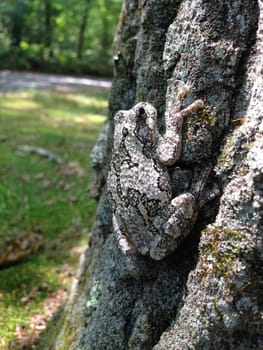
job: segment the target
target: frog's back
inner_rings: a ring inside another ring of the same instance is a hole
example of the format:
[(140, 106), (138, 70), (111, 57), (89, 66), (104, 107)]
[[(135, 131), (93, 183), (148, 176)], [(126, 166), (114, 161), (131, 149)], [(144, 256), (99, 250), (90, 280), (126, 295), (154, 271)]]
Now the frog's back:
[(122, 224), (129, 233), (132, 236), (143, 230), (146, 226), (150, 225), (152, 219), (160, 209), (168, 203), (171, 199), (171, 186), (169, 177), (166, 169), (161, 166), (155, 159), (147, 156), (137, 149), (132, 152), (127, 152), (125, 156), (123, 150), (118, 149), (114, 151), (110, 170), (108, 178), (108, 189), (113, 210), (120, 219)]

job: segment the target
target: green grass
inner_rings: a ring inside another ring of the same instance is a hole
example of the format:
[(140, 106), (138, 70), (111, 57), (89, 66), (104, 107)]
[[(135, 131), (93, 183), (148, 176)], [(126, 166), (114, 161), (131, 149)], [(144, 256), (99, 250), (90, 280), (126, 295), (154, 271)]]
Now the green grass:
[[(32, 315), (42, 312), (41, 303), (49, 294), (62, 288), (69, 282), (62, 267), (75, 268), (78, 260), (72, 252), (74, 248), (85, 244), (94, 219), (96, 203), (87, 196), (87, 188), (91, 178), (92, 170), (90, 164), (89, 154), (106, 114), (108, 93), (87, 91), (70, 92), (48, 91), (30, 91), (0, 94), (0, 242), (0, 246), (8, 245), (9, 240), (20, 235), (33, 236), (37, 233), (43, 238), (40, 250), (17, 264), (0, 269), (0, 349), (20, 349), (11, 345), (17, 327), (29, 325)], [(41, 158), (38, 154), (22, 152), (17, 149), (21, 144), (44, 148), (63, 159), (63, 164), (57, 164), (46, 158)], [(45, 285), (28, 303), (23, 302), (23, 298), (27, 297), (35, 287), (41, 285)], [(69, 174), (67, 164), (73, 162), (74, 172)], [(78, 176), (79, 171), (82, 176)]]

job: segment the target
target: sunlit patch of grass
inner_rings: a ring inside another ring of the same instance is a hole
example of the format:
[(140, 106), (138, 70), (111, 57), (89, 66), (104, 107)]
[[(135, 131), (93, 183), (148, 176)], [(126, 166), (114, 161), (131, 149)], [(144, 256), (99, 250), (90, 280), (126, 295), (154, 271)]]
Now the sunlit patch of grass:
[[(27, 326), (32, 314), (41, 313), (41, 303), (51, 291), (55, 291), (68, 285), (65, 278), (65, 264), (70, 269), (77, 266), (77, 258), (71, 256), (71, 251), (75, 251), (88, 240), (88, 233), (91, 229), (95, 214), (95, 201), (88, 198), (87, 188), (92, 172), (89, 160), (89, 153), (95, 141), (106, 114), (108, 93), (104, 91), (100, 94), (88, 91), (84, 95), (83, 91), (75, 94), (66, 92), (46, 91), (29, 91), (0, 94), (0, 223), (0, 244), (6, 241), (6, 237), (15, 237), (22, 232), (29, 235), (37, 233), (42, 236), (42, 244), (39, 252), (27, 258), (21, 263), (0, 269), (0, 346), (8, 350), (8, 345), (14, 338), (15, 329), (19, 326)], [(53, 153), (63, 160), (63, 164), (57, 164), (36, 154), (19, 151), (19, 146), (26, 145), (43, 148)], [(23, 302), (36, 286), (47, 286), (38, 292), (27, 303)], [(75, 172), (68, 174), (66, 166), (71, 163), (76, 166)]]
[(81, 116), (75, 118), (75, 122), (82, 124), (89, 124), (90, 121), (93, 124), (97, 124), (101, 125), (105, 119), (106, 118), (102, 115), (97, 115), (91, 114), (86, 117), (85, 116), (81, 117)]
[(88, 106), (92, 104), (94, 108), (95, 107), (100, 108), (102, 107), (107, 108), (107, 102), (106, 100), (102, 98), (98, 99), (95, 97), (82, 95), (68, 94), (67, 96), (67, 100), (70, 101), (74, 101), (79, 104), (80, 103), (84, 105)]
[(21, 98), (11, 99), (7, 96), (5, 99), (4, 97), (1, 104), (2, 106), (2, 108), (6, 108), (10, 109), (17, 110), (21, 111), (22, 110), (27, 112), (32, 110), (39, 109), (40, 107), (40, 106), (37, 102), (27, 98), (21, 100)]

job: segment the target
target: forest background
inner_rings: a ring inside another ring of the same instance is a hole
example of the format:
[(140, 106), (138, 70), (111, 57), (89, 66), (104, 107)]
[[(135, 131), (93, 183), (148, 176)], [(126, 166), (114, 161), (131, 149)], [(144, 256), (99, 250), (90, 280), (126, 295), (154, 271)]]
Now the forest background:
[[(0, 350), (32, 349), (38, 342), (39, 336), (54, 313), (65, 301), (78, 265), (79, 256), (87, 244), (89, 233), (94, 222), (96, 202), (89, 197), (87, 189), (92, 177), (90, 153), (107, 114), (110, 80), (106, 81), (107, 87), (101, 85), (102, 80), (95, 77), (111, 77), (113, 73), (112, 43), (122, 4), (122, 0), (0, 0), (0, 208)], [(78, 75), (78, 85), (62, 83), (63, 78), (54, 75), (28, 74), (28, 71), (35, 72)], [(44, 86), (43, 80), (57, 82), (44, 89), (38, 89), (35, 85)], [(17, 83), (17, 88), (10, 88), (9, 82)], [(36, 85), (29, 80), (33, 77), (39, 81)], [(80, 79), (84, 76), (93, 76), (94, 79)]]
[(91, 75), (112, 76), (112, 42), (121, 6), (122, 0), (2, 0), (0, 4), (0, 69), (11, 69), (28, 70), (57, 73), (87, 74)]

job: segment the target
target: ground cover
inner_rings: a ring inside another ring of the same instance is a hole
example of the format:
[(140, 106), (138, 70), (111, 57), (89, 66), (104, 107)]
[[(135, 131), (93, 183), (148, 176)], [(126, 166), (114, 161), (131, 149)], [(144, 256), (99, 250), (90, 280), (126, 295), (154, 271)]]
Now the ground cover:
[(88, 197), (87, 187), (92, 175), (89, 158), (89, 154), (106, 114), (108, 91), (99, 92), (85, 89), (77, 91), (24, 91), (8, 93), (0, 93), (0, 247), (0, 255), (3, 259), (0, 271), (0, 349), (29, 349), (45, 326), (47, 321), (58, 307), (62, 305), (67, 295), (66, 291), (76, 270), (79, 254), (84, 248), (88, 240), (88, 235), (94, 219), (96, 202)]

